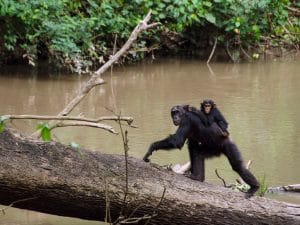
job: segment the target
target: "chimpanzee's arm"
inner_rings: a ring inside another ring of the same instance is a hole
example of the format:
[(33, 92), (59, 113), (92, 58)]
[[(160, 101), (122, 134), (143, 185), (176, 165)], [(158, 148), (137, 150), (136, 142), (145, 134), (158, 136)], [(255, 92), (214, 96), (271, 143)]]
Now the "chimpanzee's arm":
[(219, 108), (215, 108), (212, 113), (213, 113), (213, 115), (215, 119), (215, 120), (222, 130), (223, 131), (227, 131), (228, 125), (228, 123), (224, 117), (218, 109)]
[(160, 149), (164, 150), (168, 150), (177, 149), (175, 148), (181, 149), (184, 144), (190, 133), (191, 127), (190, 120), (185, 116), (184, 116), (181, 121), (180, 125), (175, 134), (171, 135), (163, 140), (157, 141), (151, 144), (148, 150), (143, 159), (144, 161), (149, 162), (149, 156), (152, 155), (152, 152)]

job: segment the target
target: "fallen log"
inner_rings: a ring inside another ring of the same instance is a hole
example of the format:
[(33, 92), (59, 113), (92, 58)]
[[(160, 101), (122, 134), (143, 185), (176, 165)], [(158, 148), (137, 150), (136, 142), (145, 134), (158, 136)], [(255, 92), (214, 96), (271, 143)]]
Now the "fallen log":
[[(0, 204), (8, 205), (12, 202), (16, 202), (15, 207), (29, 209), (59, 215), (69, 216), (103, 221), (109, 213), (113, 221), (117, 219), (123, 207), (125, 184), (125, 165), (123, 156), (104, 154), (71, 147), (54, 142), (43, 142), (25, 137), (10, 129), (6, 129), (0, 136)], [(219, 186), (197, 182), (156, 165), (146, 163), (141, 160), (130, 157), (128, 161), (129, 183), (126, 206), (124, 213), (133, 217), (152, 215), (155, 210), (157, 215), (150, 220), (149, 224), (231, 224), (300, 224), (300, 205), (293, 205), (265, 198), (255, 197), (246, 200), (243, 194)], [(165, 187), (166, 191), (162, 202), (161, 197)], [(30, 199), (26, 201), (17, 201), (22, 199)], [(155, 209), (159, 202), (159, 209)]]
[(293, 192), (300, 193), (300, 184), (292, 184), (290, 185), (286, 185), (278, 187), (272, 187), (268, 188), (268, 192), (274, 193), (279, 192)]

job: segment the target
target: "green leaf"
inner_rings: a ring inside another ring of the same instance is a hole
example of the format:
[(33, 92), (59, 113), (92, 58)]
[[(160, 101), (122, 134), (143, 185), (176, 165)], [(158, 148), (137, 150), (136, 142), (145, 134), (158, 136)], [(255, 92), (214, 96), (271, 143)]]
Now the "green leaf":
[(163, 3), (159, 3), (158, 6), (160, 8), (164, 8), (165, 6), (165, 4)]
[(237, 21), (236, 23), (235, 21), (235, 25), (238, 29), (239, 28), (241, 24), (239, 24), (241, 23)]
[(0, 133), (2, 133), (3, 132), (5, 128), (5, 124), (4, 121), (0, 121)]
[(205, 19), (211, 23), (216, 24), (216, 19), (214, 15), (210, 13), (206, 13), (205, 15)]
[(36, 128), (37, 130), (41, 130), (41, 137), (43, 141), (51, 141), (52, 137), (51, 139), (51, 131), (48, 123), (39, 123)]
[(159, 17), (160, 19), (164, 19), (166, 17), (165, 14), (161, 13), (160, 12)]
[(51, 130), (48, 128), (44, 127), (41, 132), (41, 136), (43, 141), (51, 141)]
[(2, 115), (4, 116), (0, 116), (0, 133), (2, 133), (4, 131), (5, 127), (5, 121), (9, 119), (9, 116), (7, 115)]
[(204, 1), (203, 4), (204, 5), (208, 7), (211, 7), (212, 5), (213, 4), (209, 1)]

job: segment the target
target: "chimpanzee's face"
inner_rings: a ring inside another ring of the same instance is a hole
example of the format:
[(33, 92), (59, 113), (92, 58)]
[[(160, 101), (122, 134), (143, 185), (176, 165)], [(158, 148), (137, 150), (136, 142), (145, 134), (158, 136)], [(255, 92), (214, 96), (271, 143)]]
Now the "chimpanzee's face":
[(208, 114), (211, 112), (212, 105), (210, 104), (204, 104), (203, 108), (204, 106), (204, 111), (207, 115)]
[(171, 108), (171, 115), (174, 125), (176, 126), (180, 125), (180, 124), (182, 117), (185, 113), (186, 112), (182, 106), (175, 106)]

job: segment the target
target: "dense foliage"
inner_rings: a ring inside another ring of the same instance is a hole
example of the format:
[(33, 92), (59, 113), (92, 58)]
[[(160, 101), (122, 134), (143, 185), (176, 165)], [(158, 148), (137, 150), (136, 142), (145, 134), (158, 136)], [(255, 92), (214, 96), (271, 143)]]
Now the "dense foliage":
[[(199, 48), (211, 44), (211, 40), (216, 36), (221, 44), (236, 39), (245, 46), (254, 45), (269, 37), (276, 40), (295, 45), (299, 43), (300, 24), (299, 15), (300, 2), (287, 0), (147, 0), (17, 0), (0, 0), (0, 59), (15, 59), (21, 56), (33, 64), (37, 58), (46, 58), (79, 69), (90, 65), (92, 61), (105, 59), (111, 54), (116, 38), (116, 45), (120, 47), (124, 42), (136, 24), (137, 24), (151, 8), (153, 12), (152, 21), (161, 21), (162, 25), (159, 29), (144, 34), (134, 46), (137, 51), (133, 52), (128, 56), (132, 59), (141, 59), (144, 47), (163, 45), (162, 38), (162, 32), (166, 35), (174, 34), (192, 45), (192, 49)], [(204, 45), (196, 44), (208, 40)], [(296, 11), (291, 15), (291, 8)]]

